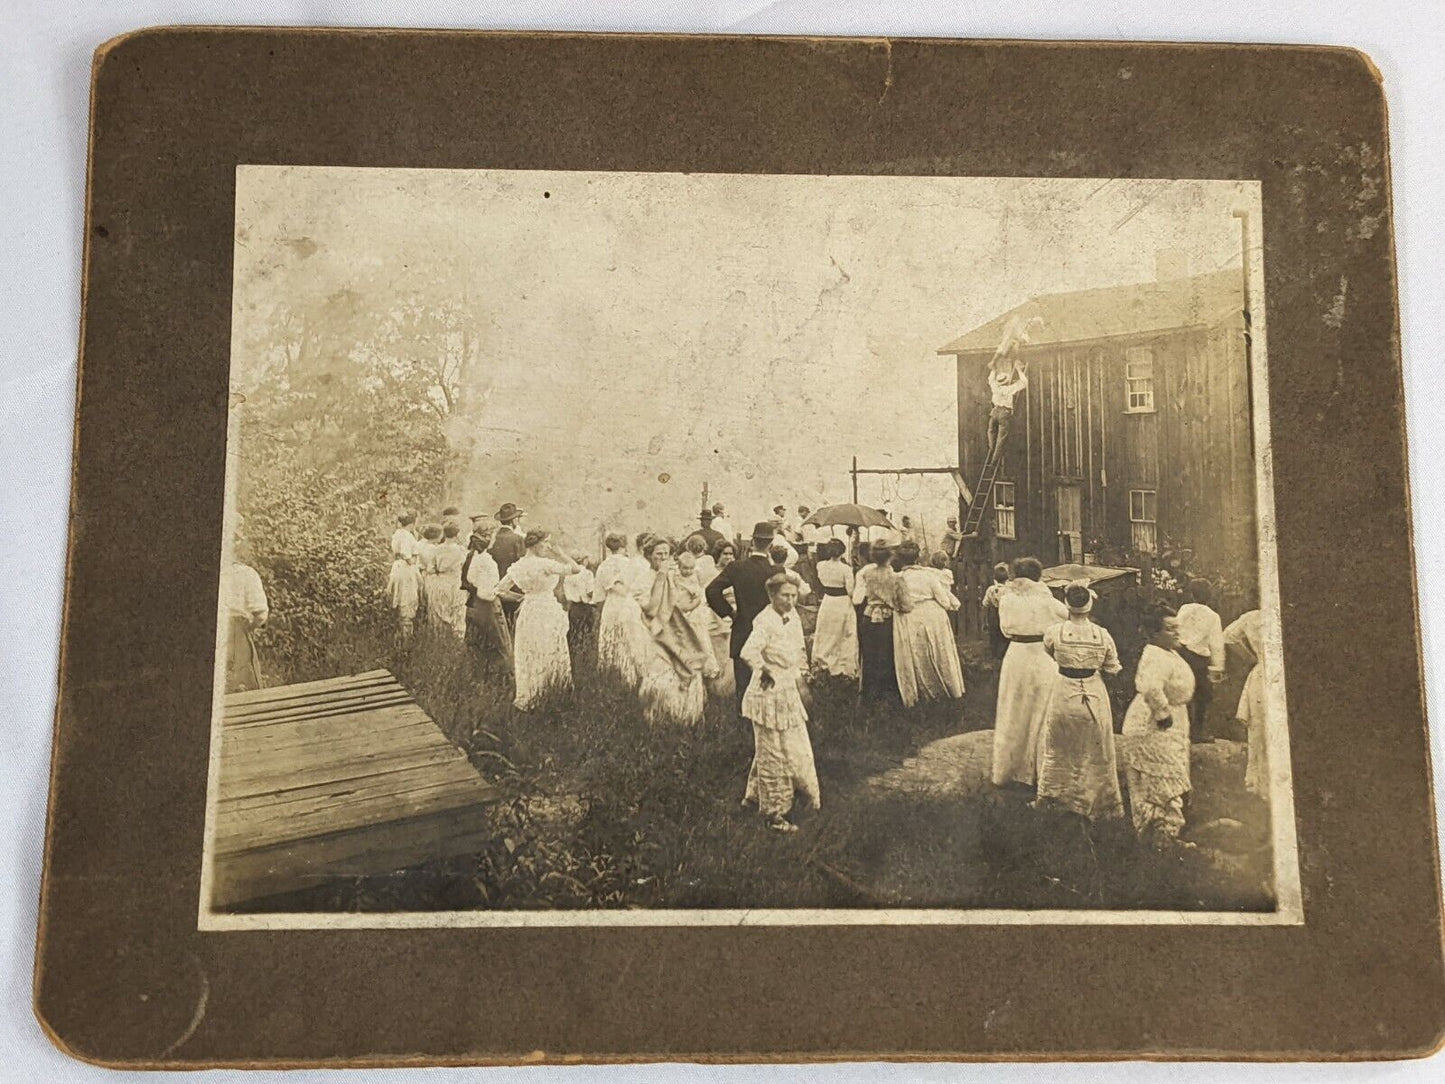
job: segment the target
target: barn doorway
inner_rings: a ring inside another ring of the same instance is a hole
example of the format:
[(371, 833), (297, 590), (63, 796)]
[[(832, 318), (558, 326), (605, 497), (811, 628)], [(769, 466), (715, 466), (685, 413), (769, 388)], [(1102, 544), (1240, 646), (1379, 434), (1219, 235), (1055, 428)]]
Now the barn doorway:
[(1058, 559), (1060, 563), (1081, 563), (1083, 550), (1081, 487), (1076, 484), (1062, 484), (1057, 487), (1056, 502), (1058, 521)]

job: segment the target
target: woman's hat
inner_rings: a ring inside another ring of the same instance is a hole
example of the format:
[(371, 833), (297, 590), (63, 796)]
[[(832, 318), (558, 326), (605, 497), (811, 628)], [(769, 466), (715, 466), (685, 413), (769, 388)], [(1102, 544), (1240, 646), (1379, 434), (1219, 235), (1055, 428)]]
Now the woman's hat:
[(1070, 613), (1082, 615), (1087, 614), (1092, 610), (1096, 595), (1086, 580), (1076, 580), (1069, 583), (1064, 589), (1064, 597)]

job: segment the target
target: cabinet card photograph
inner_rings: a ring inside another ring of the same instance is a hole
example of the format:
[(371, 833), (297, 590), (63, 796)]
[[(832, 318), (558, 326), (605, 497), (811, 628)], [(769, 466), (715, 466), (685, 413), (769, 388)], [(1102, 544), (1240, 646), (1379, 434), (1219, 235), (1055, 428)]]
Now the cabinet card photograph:
[(215, 547), (219, 584), (208, 810), (199, 921), (202, 929), (437, 926), (1098, 923), (1302, 923), (1275, 553), (1261, 203), (1253, 180), (767, 175), (245, 166), (237, 169), (226, 513)]

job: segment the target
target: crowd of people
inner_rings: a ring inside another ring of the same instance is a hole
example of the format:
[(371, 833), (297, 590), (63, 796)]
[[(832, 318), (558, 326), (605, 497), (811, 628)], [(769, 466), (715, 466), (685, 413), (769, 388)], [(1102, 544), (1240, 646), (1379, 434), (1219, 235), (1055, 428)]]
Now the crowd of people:
[[(924, 554), (915, 540), (868, 542), (853, 531), (846, 540), (807, 523), (807, 507), (792, 521), (782, 505), (739, 540), (721, 505), (703, 511), (697, 529), (679, 539), (652, 533), (606, 536), (603, 558), (559, 552), (543, 528), (522, 529), (522, 510), (509, 502), (492, 517), (477, 516), (463, 545), (463, 519), (453, 507), (418, 535), (412, 515), (401, 516), (391, 541), (393, 559), (388, 590), (403, 641), (420, 623), (465, 640), (481, 665), (511, 676), (516, 709), (532, 711), (549, 691), (570, 686), (577, 653), (595, 642), (595, 664), (634, 691), (645, 718), (658, 725), (698, 724), (711, 697), (729, 698), (754, 732), (754, 756), (744, 796), (778, 832), (797, 830), (789, 816), (798, 794), (816, 809), (821, 798), (807, 729), (814, 682), (827, 679), (854, 686), (863, 698), (909, 708), (923, 701), (960, 700), (966, 688), (953, 615), (960, 609), (947, 553)], [(1184, 824), (1192, 742), (1201, 740), (1211, 687), (1224, 677), (1227, 643), (1237, 646), (1252, 668), (1236, 714), (1249, 728), (1249, 790), (1264, 795), (1266, 779), (1258, 610), (1224, 629), (1203, 580), (1191, 584), (1195, 597), (1178, 611), (1153, 605), (1142, 618), (1147, 641), (1134, 670), (1132, 697), (1116, 736), (1107, 678), (1123, 670), (1112, 634), (1090, 617), (1096, 595), (1085, 581), (1068, 584), (1061, 601), (1043, 581), (1040, 561), (1023, 558), (998, 568), (983, 601), (986, 626), (1000, 661), (991, 777), (994, 785), (1094, 821), (1124, 816), (1116, 743), (1135, 829), (1157, 841), (1177, 841)]]
[[(1084, 580), (1067, 584), (1061, 601), (1041, 579), (1042, 567), (1033, 557), (999, 567), (983, 602), (993, 639), (1002, 645), (993, 747), (992, 780), (997, 787), (1029, 790), (1038, 804), (1063, 808), (1093, 822), (1124, 815), (1110, 692), (1104, 678), (1123, 669), (1113, 636), (1089, 617), (1097, 595)], [(1191, 746), (1206, 739), (1204, 721), (1213, 686), (1224, 679), (1228, 645), (1235, 645), (1249, 670), (1235, 715), (1248, 729), (1246, 788), (1267, 800), (1267, 763), (1260, 611), (1248, 611), (1226, 629), (1210, 603), (1210, 584), (1200, 579), (1190, 584), (1192, 600), (1176, 610), (1161, 602), (1147, 607), (1140, 622), (1146, 641), (1134, 670), (1132, 695), (1117, 740), (1133, 825), (1140, 834), (1160, 844), (1177, 843), (1185, 823), (1185, 800), (1191, 789)]]

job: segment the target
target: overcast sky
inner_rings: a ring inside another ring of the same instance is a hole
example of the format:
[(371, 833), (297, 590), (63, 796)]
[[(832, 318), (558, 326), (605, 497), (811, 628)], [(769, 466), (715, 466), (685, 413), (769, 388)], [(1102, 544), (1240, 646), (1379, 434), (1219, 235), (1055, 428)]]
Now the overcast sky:
[[(243, 167), (238, 174), (235, 374), (246, 372), (246, 321), (262, 318), (270, 292), (345, 285), (360, 273), (404, 280), (421, 269), (440, 269), (438, 292), (474, 305), (485, 334), (482, 405), (464, 421), (478, 448), (453, 490), (469, 509), (493, 511), (502, 500), (516, 501), (570, 545), (590, 548), (600, 529), (678, 529), (694, 519), (704, 481), (741, 529), (780, 501), (791, 506), (848, 500), (851, 457), (870, 467), (954, 465), (957, 451), (954, 361), (934, 353), (945, 342), (1038, 294), (1150, 280), (1161, 249), (1179, 253), (1197, 273), (1239, 262), (1239, 226), (1230, 211), (1248, 207), (1258, 224), (1256, 186), (1248, 182), (765, 176)], [(951, 482), (869, 478), (860, 499), (924, 521), (934, 542), (954, 504)], [(298, 237), (309, 237), (325, 256), (264, 279), (248, 272)]]

